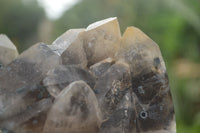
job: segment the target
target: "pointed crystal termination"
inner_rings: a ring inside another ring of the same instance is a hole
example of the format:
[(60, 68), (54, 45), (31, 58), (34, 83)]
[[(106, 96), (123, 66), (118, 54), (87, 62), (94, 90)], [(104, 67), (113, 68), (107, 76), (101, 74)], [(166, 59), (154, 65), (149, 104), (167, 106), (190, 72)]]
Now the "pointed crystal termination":
[(92, 74), (90, 74), (87, 70), (79, 68), (75, 66), (71, 66), (65, 65), (67, 66), (61, 65), (51, 70), (47, 73), (46, 77), (43, 81), (44, 86), (46, 86), (49, 92), (53, 97), (57, 97), (62, 90), (71, 83), (75, 81), (83, 80), (84, 81), (92, 88), (94, 88), (95, 83), (95, 79)]
[(67, 49), (62, 53), (61, 58), (62, 56), (62, 61), (63, 65), (75, 65), (82, 68), (86, 69), (87, 67), (88, 62), (86, 54), (83, 47), (81, 38), (80, 37), (80, 33), (79, 35), (75, 41), (69, 45)]
[(20, 55), (5, 68), (3, 74), (1, 74), (0, 79), (0, 121), (17, 114), (24, 110), (35, 102), (45, 97), (48, 97), (48, 93), (41, 83), (43, 79), (48, 71), (49, 70), (56, 67), (56, 66), (60, 64), (60, 57), (50, 50), (46, 45), (42, 43), (38, 43), (24, 52)]
[(75, 41), (63, 52), (62, 56), (63, 64), (77, 64), (83, 68), (86, 68), (86, 66), (89, 66), (96, 63), (96, 62), (100, 61), (109, 57), (113, 57), (118, 48), (117, 42), (118, 42), (121, 37), (119, 26), (117, 18), (108, 18), (110, 19), (103, 20), (90, 25), (85, 31), (80, 33)]
[(50, 110), (45, 124), (43, 133), (97, 133), (99, 129), (100, 122), (101, 120), (100, 111), (98, 108), (98, 103), (95, 95), (92, 90), (85, 82), (81, 81), (76, 81), (72, 83), (69, 86), (62, 90), (58, 97), (56, 99), (54, 104)]
[(137, 127), (139, 132), (144, 133), (149, 133), (149, 131), (156, 132), (164, 132), (169, 133), (174, 132), (171, 128), (171, 123), (175, 123), (173, 117), (174, 119), (174, 110), (170, 91), (168, 77), (166, 71), (165, 65), (161, 54), (158, 45), (154, 42), (140, 30), (134, 27), (129, 27), (125, 32), (120, 42), (120, 48), (116, 56), (117, 59), (122, 60), (129, 64), (131, 70), (132, 76), (132, 90), (134, 95), (132, 96), (135, 100), (137, 105), (135, 109), (137, 113), (136, 112), (137, 120)]
[(121, 37), (121, 35), (118, 21), (116, 17), (112, 17), (114, 18), (110, 18), (96, 22), (88, 26), (85, 33), (82, 35), (84, 35), (83, 40), (84, 38), (84, 49), (87, 55), (87, 57), (89, 65), (100, 61), (109, 57), (113, 57), (115, 53), (118, 49), (118, 42)]
[(15, 46), (9, 39), (6, 35), (0, 34), (0, 70), (1, 68), (1, 67), (5, 66), (15, 59), (18, 55), (18, 52)]
[(132, 73), (136, 76), (142, 72), (147, 73), (145, 72), (149, 72), (153, 69), (151, 68), (159, 68), (159, 70), (164, 71), (166, 71), (165, 65), (163, 59), (158, 45), (140, 30), (138, 28), (132, 27), (128, 27), (125, 32), (121, 40), (120, 41), (120, 48), (116, 55), (116, 58), (120, 60), (124, 60), (125, 62), (129, 63)]
[(59, 55), (61, 55), (69, 46), (69, 44), (70, 46), (72, 42), (73, 43), (78, 36), (79, 34), (80, 33), (84, 31), (84, 29), (71, 29), (67, 31), (55, 40), (52, 44), (53, 45), (49, 45), (50, 48)]

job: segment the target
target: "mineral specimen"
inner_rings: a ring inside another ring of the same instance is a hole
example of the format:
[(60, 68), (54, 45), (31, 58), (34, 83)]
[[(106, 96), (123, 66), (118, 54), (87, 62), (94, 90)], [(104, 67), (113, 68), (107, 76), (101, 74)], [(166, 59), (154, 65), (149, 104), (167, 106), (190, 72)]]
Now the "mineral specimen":
[[(0, 132), (7, 133), (176, 133), (176, 127), (173, 104), (169, 86), (169, 82), (164, 62), (158, 45), (140, 30), (134, 27), (128, 27), (122, 37), (121, 36), (117, 18), (109, 18), (90, 25), (85, 29), (75, 29), (69, 30), (55, 40), (52, 45), (48, 45), (41, 43), (35, 45), (24, 52), (15, 59), (16, 55), (16, 49), (9, 50), (9, 60), (0, 53), (0, 62), (4, 63), (5, 67), (0, 72)], [(0, 47), (5, 47), (5, 45), (1, 46), (2, 39), (0, 37)], [(7, 63), (3, 62), (5, 59)]]

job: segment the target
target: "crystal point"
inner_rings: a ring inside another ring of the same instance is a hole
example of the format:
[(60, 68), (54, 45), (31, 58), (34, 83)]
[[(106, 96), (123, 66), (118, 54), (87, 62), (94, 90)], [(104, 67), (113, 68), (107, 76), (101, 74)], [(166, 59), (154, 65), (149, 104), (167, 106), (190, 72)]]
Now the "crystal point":
[(90, 133), (94, 133), (98, 132), (100, 121), (100, 112), (99, 112), (97, 100), (92, 90), (85, 82), (81, 81), (76, 81), (72, 83), (69, 86), (62, 90), (62, 91), (56, 99), (56, 100), (49, 113), (45, 124), (43, 133)]
[(1, 68), (1, 67), (5, 66), (15, 59), (18, 55), (18, 52), (15, 46), (9, 39), (6, 35), (0, 34), (0, 70)]
[(72, 42), (73, 43), (78, 36), (79, 34), (80, 33), (84, 31), (84, 29), (71, 29), (67, 31), (55, 40), (52, 44), (52, 45), (49, 46), (51, 49), (59, 55), (61, 55), (69, 46), (69, 44), (70, 46)]

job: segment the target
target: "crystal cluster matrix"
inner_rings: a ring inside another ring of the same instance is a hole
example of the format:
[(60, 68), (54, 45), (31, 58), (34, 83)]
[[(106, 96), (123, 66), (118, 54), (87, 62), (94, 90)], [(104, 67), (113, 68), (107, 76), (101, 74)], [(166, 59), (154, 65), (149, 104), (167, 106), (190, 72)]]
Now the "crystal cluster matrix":
[(43, 43), (37, 43), (19, 55), (17, 50), (13, 43), (4, 35), (0, 35), (0, 133), (176, 133), (176, 127), (173, 104), (165, 64), (158, 45), (139, 29), (135, 27), (127, 27), (122, 37), (117, 18), (115, 17), (96, 22), (90, 25), (85, 29), (72, 29), (67, 31), (59, 37), (50, 45)]

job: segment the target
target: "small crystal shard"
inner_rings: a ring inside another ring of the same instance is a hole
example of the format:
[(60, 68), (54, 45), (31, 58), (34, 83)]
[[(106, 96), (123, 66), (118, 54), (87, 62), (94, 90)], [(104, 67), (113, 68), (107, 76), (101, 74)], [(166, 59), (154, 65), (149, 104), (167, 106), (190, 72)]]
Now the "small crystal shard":
[(85, 33), (83, 34), (84, 44), (83, 44), (85, 51), (87, 55), (88, 62), (89, 64), (93, 64), (109, 57), (113, 57), (118, 48), (118, 42), (121, 37), (121, 35), (117, 18), (115, 16), (114, 18), (110, 18), (100, 21), (99, 21), (88, 26)]
[(9, 39), (6, 35), (0, 34), (0, 70), (1, 68), (1, 67), (5, 66), (15, 59), (18, 55), (18, 52), (15, 46)]
[(76, 81), (72, 83), (69, 86), (62, 90), (62, 91), (56, 99), (56, 100), (49, 113), (45, 124), (43, 133), (97, 133), (99, 128), (100, 120), (100, 114), (96, 97), (92, 90), (85, 82), (81, 81)]

